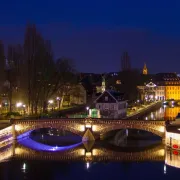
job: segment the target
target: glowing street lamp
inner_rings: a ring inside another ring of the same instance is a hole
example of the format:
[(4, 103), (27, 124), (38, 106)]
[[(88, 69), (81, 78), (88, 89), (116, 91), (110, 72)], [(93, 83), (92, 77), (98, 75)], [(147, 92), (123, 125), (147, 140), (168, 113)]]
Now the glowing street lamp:
[(57, 97), (56, 100), (60, 101), (60, 97)]
[(58, 97), (56, 99), (58, 102), (58, 108), (60, 111), (60, 103), (61, 99), (62, 98)]
[(54, 101), (52, 100), (50, 100), (48, 101), (49, 105), (49, 108), (51, 108), (52, 112), (54, 107), (53, 106)]
[(22, 107), (23, 103), (22, 105), (22, 102), (20, 102), (16, 103), (16, 105), (17, 109), (18, 107)]
[(87, 114), (88, 116), (89, 107), (87, 105), (86, 110), (87, 110)]
[(54, 101), (52, 100), (47, 101), (50, 103), (48, 104), (53, 104)]

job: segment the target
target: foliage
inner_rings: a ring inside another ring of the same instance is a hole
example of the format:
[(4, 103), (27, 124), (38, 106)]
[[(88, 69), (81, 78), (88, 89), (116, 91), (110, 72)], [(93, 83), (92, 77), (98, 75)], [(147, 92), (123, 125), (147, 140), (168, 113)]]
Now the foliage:
[(20, 116), (22, 115), (18, 112), (9, 112), (5, 115), (8, 117), (13, 116)]

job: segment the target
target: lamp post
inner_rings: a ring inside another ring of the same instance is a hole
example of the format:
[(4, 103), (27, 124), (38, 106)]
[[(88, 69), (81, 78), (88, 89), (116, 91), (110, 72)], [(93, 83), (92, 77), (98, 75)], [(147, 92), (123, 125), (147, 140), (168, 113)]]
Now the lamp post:
[(53, 100), (49, 100), (48, 102), (50, 105), (53, 111), (53, 105), (54, 101)]
[(89, 109), (88, 105), (86, 108), (87, 112), (87, 117), (88, 115)]
[(58, 110), (60, 110), (60, 103), (61, 99), (62, 98), (58, 97), (56, 99), (58, 102)]
[(23, 106), (22, 102), (18, 102), (17, 101), (16, 106), (19, 112), (19, 109), (21, 113), (21, 107)]

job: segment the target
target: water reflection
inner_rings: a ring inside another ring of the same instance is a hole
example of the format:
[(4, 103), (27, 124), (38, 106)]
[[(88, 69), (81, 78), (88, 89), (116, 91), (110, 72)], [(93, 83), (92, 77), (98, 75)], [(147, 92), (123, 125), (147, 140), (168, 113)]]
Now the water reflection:
[[(134, 175), (136, 178), (140, 172), (141, 176), (137, 179), (144, 179), (147, 175), (149, 173), (149, 179), (163, 179), (162, 175), (166, 175), (170, 179), (171, 171), (174, 176), (176, 172), (172, 171), (171, 166), (174, 167), (180, 168), (180, 155), (174, 152), (165, 149), (163, 144), (159, 145), (146, 149), (140, 151), (134, 152), (113, 151), (112, 149), (103, 147), (99, 144), (94, 142), (81, 144), (78, 146), (71, 149), (66, 150), (57, 152), (40, 151), (26, 147), (21, 143), (13, 142), (0, 149), (0, 179), (2, 179), (2, 175), (4, 175), (4, 179), (10, 179), (17, 180), (13, 177), (17, 177), (18, 180), (25, 179), (71, 179), (75, 177), (79, 179), (99, 179), (100, 176), (103, 179), (112, 179), (112, 177), (117, 178), (128, 179), (132, 179)], [(149, 171), (154, 172), (150, 174)], [(55, 178), (56, 174), (58, 176)], [(141, 162), (143, 163), (136, 163)]]
[(165, 105), (161, 107), (157, 110), (143, 117), (146, 120), (174, 120), (180, 111), (180, 106), (169, 106)]
[[(88, 147), (92, 145), (90, 144), (82, 144), (71, 149), (67, 149), (59, 152), (59, 151), (50, 152), (44, 151), (40, 151), (35, 149), (31, 149), (17, 142), (16, 141), (16, 145), (12, 144), (9, 146), (5, 147), (1, 150), (0, 151), (1, 161), (3, 161), (12, 157), (15, 158), (24, 160), (29, 159), (53, 160), (64, 161), (68, 160), (69, 161), (77, 161), (77, 160), (90, 162), (91, 161), (143, 161), (147, 160), (152, 161), (150, 160), (160, 161), (164, 160), (165, 151), (163, 145), (159, 145), (154, 147), (150, 149), (145, 149), (138, 152), (124, 152), (114, 151), (111, 149), (105, 148), (95, 143), (93, 147), (89, 149)], [(24, 162), (22, 169), (26, 170), (26, 165)]]

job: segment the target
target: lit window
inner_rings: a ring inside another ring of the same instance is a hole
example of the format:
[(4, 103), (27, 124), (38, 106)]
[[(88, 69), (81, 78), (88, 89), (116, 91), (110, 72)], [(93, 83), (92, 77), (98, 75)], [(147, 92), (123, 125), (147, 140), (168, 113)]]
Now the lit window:
[(121, 80), (116, 80), (116, 84), (121, 84)]
[(105, 96), (105, 101), (108, 101), (108, 96)]

